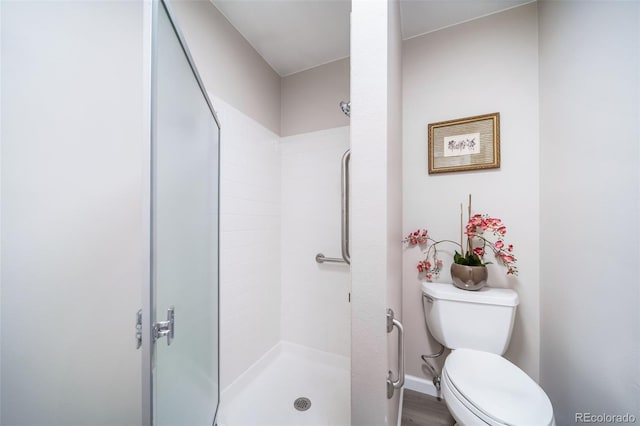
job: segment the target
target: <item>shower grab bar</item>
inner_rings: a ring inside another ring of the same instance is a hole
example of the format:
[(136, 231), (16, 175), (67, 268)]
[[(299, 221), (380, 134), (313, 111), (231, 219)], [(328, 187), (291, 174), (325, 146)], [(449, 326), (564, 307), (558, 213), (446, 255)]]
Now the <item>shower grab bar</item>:
[(342, 160), (341, 177), (342, 189), (341, 212), (342, 225), (341, 227), (342, 231), (341, 235), (342, 247), (342, 257), (347, 264), (350, 264), (349, 241), (349, 168), (351, 152), (349, 148), (343, 155)]
[(341, 258), (333, 258), (324, 256), (322, 253), (318, 253), (315, 258), (316, 262), (320, 264), (325, 263), (347, 263)]
[(342, 259), (336, 258), (325, 257), (322, 253), (318, 253), (315, 258), (316, 262), (320, 264), (325, 262), (332, 263), (343, 263), (350, 264), (349, 241), (349, 167), (351, 151), (349, 149), (343, 153), (341, 171), (341, 249)]
[(340, 258), (333, 258), (324, 256), (322, 253), (318, 253), (315, 258), (317, 263), (345, 263), (344, 259)]
[(389, 370), (387, 377), (387, 399), (393, 398), (394, 390), (402, 388), (404, 386), (405, 376), (404, 349), (404, 329), (400, 321), (394, 318), (394, 314), (393, 310), (389, 309), (387, 311), (387, 332), (391, 333), (394, 326), (398, 329), (398, 376), (396, 380), (393, 379), (393, 373)]

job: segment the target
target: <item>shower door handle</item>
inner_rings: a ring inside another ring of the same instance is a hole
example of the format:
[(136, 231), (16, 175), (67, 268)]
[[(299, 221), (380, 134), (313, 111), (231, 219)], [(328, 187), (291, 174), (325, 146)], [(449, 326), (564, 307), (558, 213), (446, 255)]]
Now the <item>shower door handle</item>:
[(390, 370), (387, 376), (387, 399), (393, 398), (394, 390), (399, 389), (403, 387), (405, 378), (404, 351), (404, 330), (401, 322), (394, 318), (394, 314), (393, 310), (389, 309), (387, 311), (387, 332), (390, 334), (395, 326), (398, 330), (398, 376), (394, 381), (393, 374)]
[(174, 326), (175, 322), (175, 310), (174, 306), (170, 306), (167, 311), (167, 320), (158, 322), (154, 324), (154, 341), (156, 341), (160, 338), (166, 336), (167, 338), (167, 345), (171, 344), (174, 337), (175, 330)]

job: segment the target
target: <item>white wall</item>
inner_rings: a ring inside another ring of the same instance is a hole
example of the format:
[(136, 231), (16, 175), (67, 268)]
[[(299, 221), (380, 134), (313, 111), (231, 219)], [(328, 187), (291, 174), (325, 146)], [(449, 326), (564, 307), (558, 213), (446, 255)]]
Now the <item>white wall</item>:
[(209, 0), (170, 0), (171, 4), (207, 90), (275, 133), (280, 134), (280, 86), (281, 78), (251, 46), (244, 38), (228, 21)]
[(145, 192), (143, 170), (149, 159), (145, 150), (143, 64), (143, 3), (96, 1), (19, 2), (3, 1), (2, 6), (2, 117), (1, 290), (2, 392), (0, 424), (7, 425), (141, 425), (141, 353), (135, 349), (134, 332), (135, 313), (141, 306), (141, 282), (148, 273), (148, 241), (144, 241)]
[(350, 66), (349, 57), (281, 78), (281, 136), (287, 136), (349, 125), (349, 119), (341, 110), (339, 106), (340, 101), (348, 101), (350, 92)]
[[(536, 380), (539, 375), (539, 224), (538, 61), (536, 4), (531, 4), (408, 40), (403, 43), (403, 152), (404, 235), (418, 228), (428, 228), (434, 238), (459, 240), (459, 203), (466, 203), (469, 193), (473, 193), (473, 211), (501, 217), (508, 227), (507, 240), (514, 244), (521, 276), (507, 279), (503, 270), (496, 265), (490, 269), (489, 285), (514, 288), (519, 294), (520, 300), (512, 341), (506, 356)], [(501, 127), (501, 169), (429, 175), (427, 171), (427, 127), (430, 123), (500, 111)], [(421, 253), (418, 248), (406, 250), (403, 262), (404, 315), (407, 338), (406, 360), (408, 375), (430, 378), (422, 369), (421, 354), (434, 353), (440, 348), (436, 341), (428, 337), (423, 315), (420, 286), (423, 278), (415, 268)], [(452, 259), (443, 256), (444, 268), (439, 281), (450, 282), (449, 266)]]
[(307, 133), (281, 139), (282, 206), (281, 221), (282, 339), (329, 352), (350, 356), (350, 268), (347, 264), (315, 263), (315, 257), (318, 252), (330, 257), (341, 257), (341, 157), (349, 147), (349, 126)]
[(221, 376), (220, 380), (222, 390), (280, 340), (281, 319), (280, 248), (281, 180), (279, 142), (279, 137), (260, 124), (210, 93), (221, 126), (220, 211), (220, 294), (221, 338), (220, 344)]
[(396, 198), (390, 192), (395, 189), (401, 177), (394, 159), (399, 157), (396, 150), (400, 149), (398, 129), (394, 124), (398, 111), (392, 111), (397, 99), (395, 80), (399, 77), (394, 59), (398, 57), (396, 35), (389, 32), (397, 29), (395, 16), (397, 4), (388, 5), (386, 1), (355, 0), (352, 4), (351, 27), (351, 99), (352, 103), (351, 136), (352, 155), (351, 166), (351, 242), (352, 274), (352, 423), (358, 425), (378, 425), (395, 424), (398, 400), (394, 399), (389, 405), (386, 395), (386, 378), (392, 358), (388, 345), (380, 343), (398, 336), (386, 334), (386, 311), (391, 301), (390, 295), (397, 293), (392, 288), (400, 285), (399, 276), (394, 278), (393, 269), (400, 256), (400, 245), (390, 245), (388, 241), (399, 241), (401, 235), (396, 223), (400, 223), (399, 203), (393, 207), (388, 204)]
[(557, 425), (574, 424), (575, 413), (586, 412), (597, 414), (631, 414), (640, 419), (640, 276), (638, 270), (639, 250), (640, 150), (640, 4), (636, 2), (540, 2), (540, 134), (541, 156), (541, 383), (554, 404)]

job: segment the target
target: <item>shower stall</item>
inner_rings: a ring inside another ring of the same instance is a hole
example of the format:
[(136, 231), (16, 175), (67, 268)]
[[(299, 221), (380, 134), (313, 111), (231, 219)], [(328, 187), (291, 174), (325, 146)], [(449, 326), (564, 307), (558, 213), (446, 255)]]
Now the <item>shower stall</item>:
[[(345, 157), (349, 147), (349, 125), (324, 130), (274, 138), (275, 152), (270, 156), (259, 153), (260, 165), (273, 161), (279, 173), (268, 174), (279, 194), (272, 195), (276, 200), (270, 208), (278, 213), (278, 224), (271, 234), (278, 243), (270, 246), (260, 238), (262, 230), (249, 231), (255, 242), (269, 256), (251, 260), (251, 268), (261, 271), (260, 280), (247, 281), (245, 269), (227, 255), (227, 247), (238, 243), (225, 238), (221, 241), (223, 278), (221, 285), (225, 297), (222, 302), (222, 349), (223, 380), (219, 426), (275, 426), (322, 425), (345, 426), (351, 424), (350, 291), (350, 274), (348, 247), (348, 164)], [(225, 137), (222, 166), (223, 179), (233, 165), (226, 163), (234, 146), (247, 158), (260, 148), (243, 147), (242, 139), (235, 140), (232, 125)], [(229, 110), (219, 102), (223, 129), (226, 121), (243, 128), (243, 139), (257, 131), (243, 114)], [(243, 173), (244, 181), (265, 187), (266, 174), (250, 172)], [(222, 235), (244, 236), (223, 217)], [(228, 200), (233, 185), (225, 180), (222, 189), (222, 203)], [(256, 216), (265, 211), (264, 204), (256, 202), (250, 211)], [(251, 318), (236, 315), (240, 309), (250, 310)], [(324, 257), (319, 251), (335, 257), (341, 251), (345, 258)], [(238, 195), (247, 198), (247, 192), (243, 190)], [(266, 306), (271, 315), (263, 317)], [(261, 336), (271, 334), (267, 340)]]
[(143, 2), (2, 2), (2, 61), (1, 352), (0, 423), (4, 425), (140, 425), (213, 424), (219, 400), (218, 333), (218, 227), (219, 123), (166, 1)]

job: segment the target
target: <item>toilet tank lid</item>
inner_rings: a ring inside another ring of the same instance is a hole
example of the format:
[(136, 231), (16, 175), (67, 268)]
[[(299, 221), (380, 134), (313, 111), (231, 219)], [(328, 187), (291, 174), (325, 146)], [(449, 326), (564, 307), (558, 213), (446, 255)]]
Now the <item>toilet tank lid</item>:
[(512, 289), (484, 287), (476, 291), (462, 290), (449, 283), (422, 282), (422, 293), (434, 299), (442, 300), (459, 301), (472, 303), (494, 305), (515, 307), (519, 302), (518, 294)]

